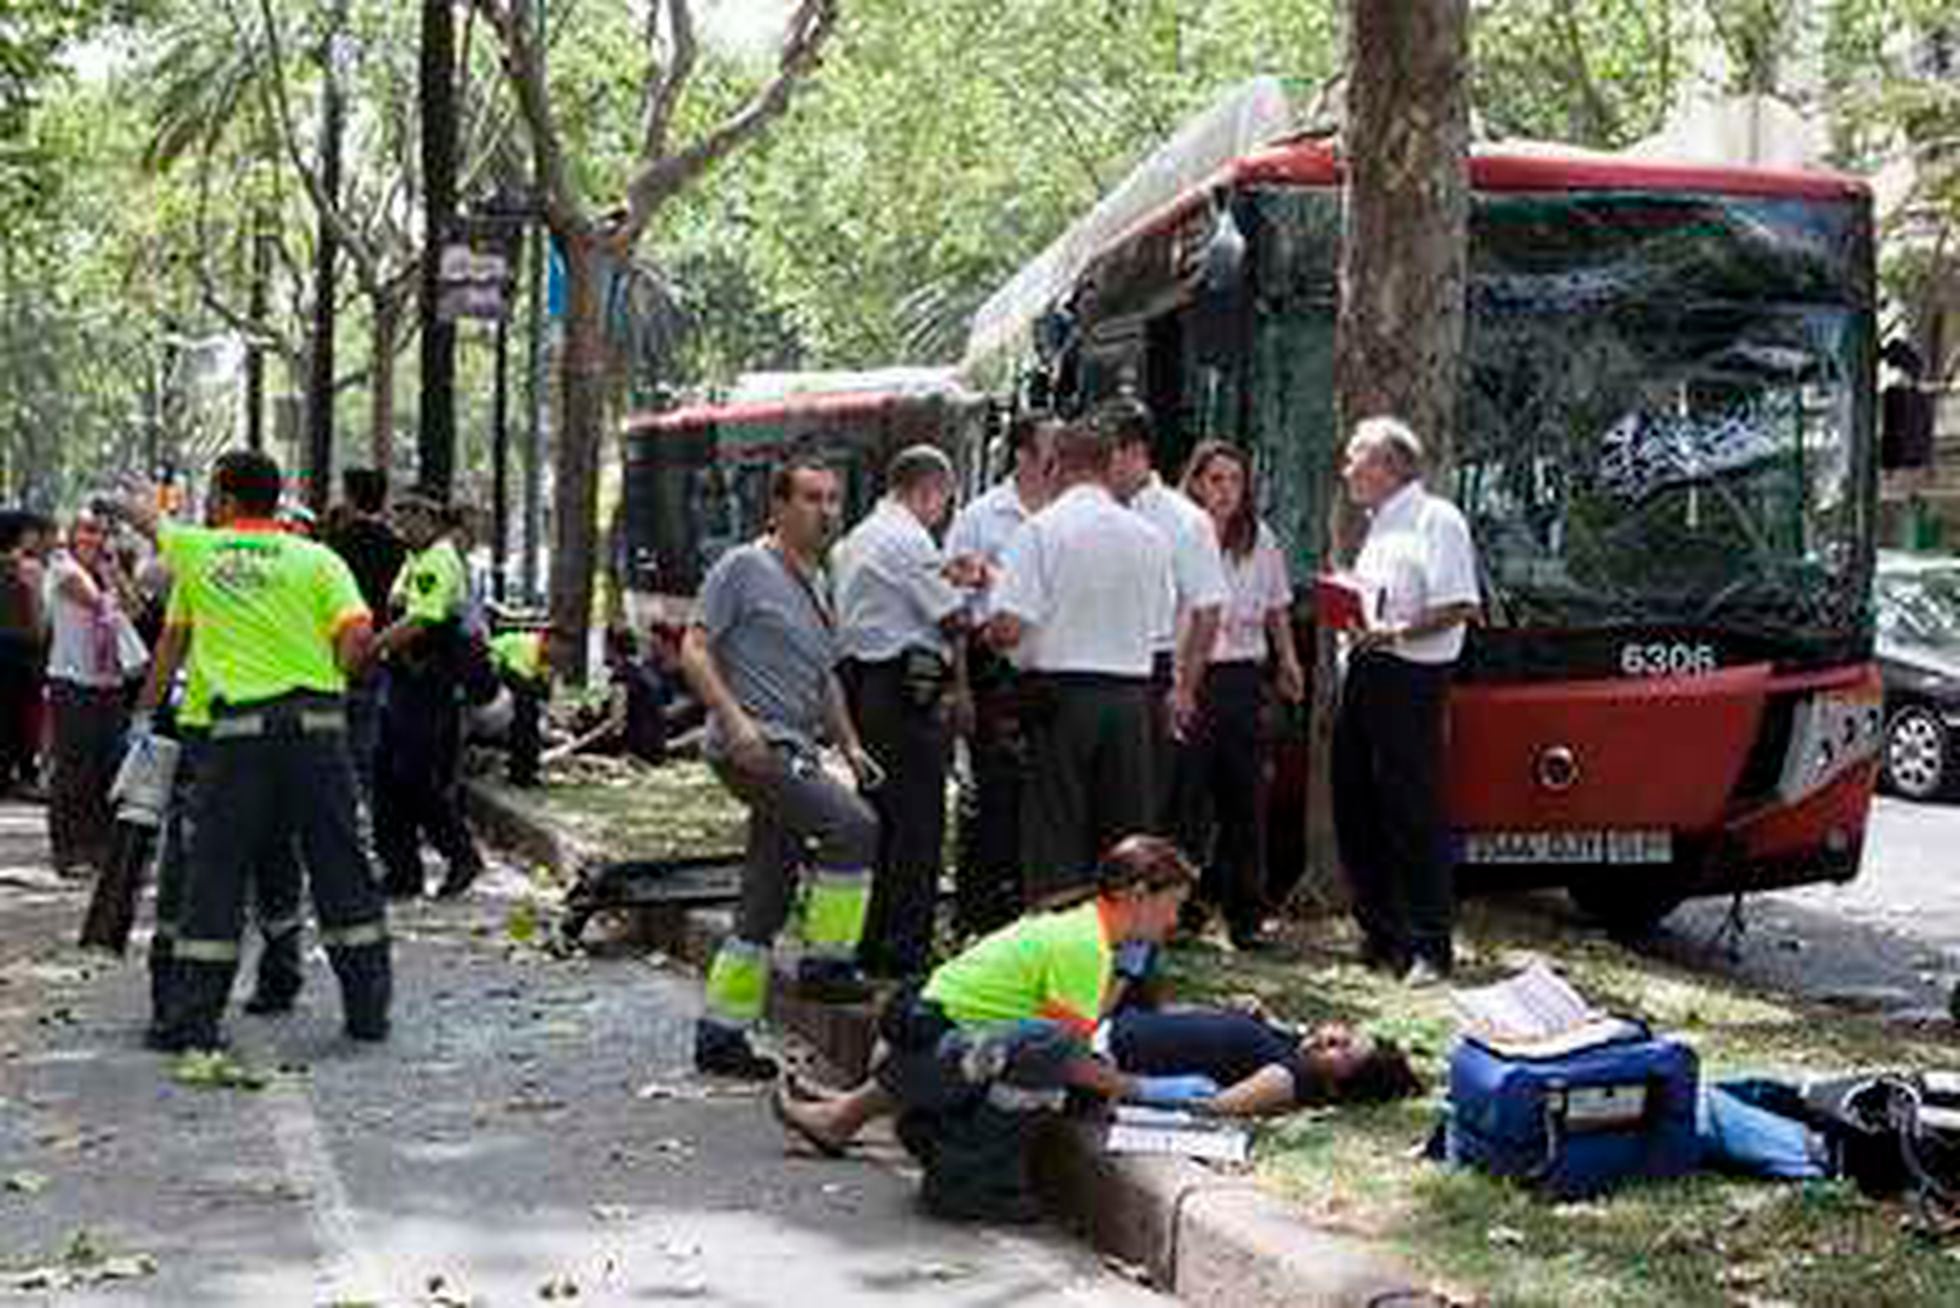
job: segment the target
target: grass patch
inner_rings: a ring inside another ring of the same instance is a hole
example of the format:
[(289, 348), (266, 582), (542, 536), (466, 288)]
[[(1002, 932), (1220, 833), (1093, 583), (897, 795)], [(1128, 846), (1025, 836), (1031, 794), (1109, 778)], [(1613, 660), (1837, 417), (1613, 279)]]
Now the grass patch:
[[(1960, 1257), (1907, 1230), (1903, 1205), (1868, 1201), (1846, 1183), (1793, 1185), (1706, 1176), (1678, 1183), (1629, 1187), (1597, 1201), (1558, 1204), (1479, 1174), (1443, 1168), (1411, 1155), (1437, 1120), (1454, 1023), (1444, 990), (1412, 991), (1358, 967), (1350, 925), (1332, 920), (1297, 925), (1290, 957), (1230, 955), (1200, 946), (1173, 954), (1170, 976), (1183, 997), (1219, 1001), (1250, 994), (1275, 1013), (1300, 1022), (1340, 1018), (1404, 1043), (1433, 1090), (1426, 1100), (1377, 1108), (1305, 1111), (1263, 1127), (1254, 1148), (1254, 1174), (1330, 1226), (1388, 1240), (1444, 1285), (1481, 1302), (1535, 1305), (1895, 1304), (1960, 1303)], [(1681, 1034), (1698, 1049), (1704, 1081), (1747, 1071), (1798, 1074), (1877, 1066), (1950, 1066), (1960, 1062), (1953, 1045), (1886, 1026), (1875, 1020), (1762, 993), (1634, 953), (1515, 901), (1467, 903), (1459, 935), (1464, 981), (1497, 979), (1536, 957), (1550, 958), (1595, 1004), (1646, 1017), (1656, 1029)]]
[(705, 763), (676, 761), (656, 768), (617, 758), (578, 769), (555, 769), (541, 797), (548, 817), (572, 835), (623, 858), (658, 858), (721, 855), (738, 858), (744, 846), (745, 809), (721, 787)]

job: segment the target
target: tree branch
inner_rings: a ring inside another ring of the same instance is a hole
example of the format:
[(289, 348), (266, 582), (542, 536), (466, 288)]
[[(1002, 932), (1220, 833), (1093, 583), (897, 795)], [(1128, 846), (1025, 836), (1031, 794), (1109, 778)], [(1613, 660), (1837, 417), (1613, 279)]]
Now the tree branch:
[(835, 26), (837, 0), (802, 0), (789, 21), (775, 74), (753, 97), (713, 129), (678, 153), (644, 156), (627, 189), (627, 214), (616, 235), (622, 249), (632, 248), (662, 200), (676, 192), (784, 112), (797, 85), (817, 66), (823, 44)]
[(640, 158), (659, 159), (666, 155), (674, 115), (682, 93), (695, 68), (698, 51), (689, 0), (666, 0), (672, 49), (664, 69), (656, 76), (651, 65), (657, 45), (659, 5), (656, 0), (649, 8), (648, 25), (649, 62), (648, 83), (652, 88), (647, 107)]
[(472, 0), (473, 5), (498, 36), (505, 73), (530, 137), (541, 200), (550, 226), (559, 233), (575, 232), (591, 225), (580, 203), (565, 162), (562, 138), (550, 102), (531, 0)]

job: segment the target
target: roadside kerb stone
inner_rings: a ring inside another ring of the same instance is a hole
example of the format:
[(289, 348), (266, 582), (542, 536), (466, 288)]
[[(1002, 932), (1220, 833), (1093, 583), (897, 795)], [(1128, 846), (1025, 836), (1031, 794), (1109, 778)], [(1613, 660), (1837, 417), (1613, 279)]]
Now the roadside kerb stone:
[[(1051, 1208), (1084, 1233), (1100, 1251), (1148, 1271), (1153, 1283), (1192, 1304), (1253, 1308), (1334, 1308), (1338, 1306), (1447, 1304), (1390, 1251), (1361, 1237), (1315, 1228), (1305, 1211), (1246, 1180), (1183, 1158), (1108, 1155), (1102, 1148), (1102, 1129), (1098, 1123), (1069, 1118), (1048, 1124), (1033, 1151), (1035, 1182)], [(803, 1002), (780, 986), (771, 987), (771, 1019), (810, 1043), (843, 1079), (856, 1080), (868, 1065), (875, 1032), (870, 1006), (841, 1007)], [(569, 880), (579, 867), (604, 861), (603, 853), (564, 837), (535, 806), (515, 802), (487, 785), (469, 784), (471, 813), (495, 811), (482, 827), (487, 838), (551, 865)], [(723, 908), (649, 915), (648, 937), (669, 955), (702, 969), (732, 925), (732, 914)]]
[(470, 779), (463, 786), (465, 813), (472, 824), (489, 842), (534, 864), (544, 864), (565, 886), (576, 884), (586, 868), (607, 861), (604, 850), (554, 826), (533, 801), (511, 789), (482, 779)]

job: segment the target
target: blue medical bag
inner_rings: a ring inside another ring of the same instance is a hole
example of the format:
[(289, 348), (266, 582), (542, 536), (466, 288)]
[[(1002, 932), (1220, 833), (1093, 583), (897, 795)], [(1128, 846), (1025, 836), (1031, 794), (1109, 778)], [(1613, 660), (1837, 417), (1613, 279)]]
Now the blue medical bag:
[(1506, 1056), (1468, 1037), (1459, 1040), (1451, 1055), (1446, 1153), (1448, 1161), (1519, 1180), (1562, 1198), (1593, 1196), (1631, 1179), (1678, 1177), (1696, 1169), (1699, 1153), (1696, 1125), (1698, 1058), (1691, 1047), (1636, 1026), (1627, 1037), (1566, 1054), (1533, 1058)]

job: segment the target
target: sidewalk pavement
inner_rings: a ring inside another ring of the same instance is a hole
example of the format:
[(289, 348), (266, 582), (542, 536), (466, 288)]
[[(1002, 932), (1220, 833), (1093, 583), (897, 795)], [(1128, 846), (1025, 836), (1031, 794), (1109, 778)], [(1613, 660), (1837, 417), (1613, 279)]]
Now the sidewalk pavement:
[[(1417, 1305), (1448, 1303), (1393, 1252), (1374, 1240), (1315, 1227), (1310, 1215), (1251, 1181), (1188, 1159), (1107, 1155), (1099, 1125), (1073, 1118), (1056, 1123), (1035, 1153), (1036, 1180), (1048, 1204), (1106, 1254), (1147, 1270), (1154, 1284), (1193, 1304), (1252, 1308)], [(556, 829), (541, 804), (495, 783), (476, 780), (466, 788), (470, 817), (486, 838), (550, 868), (568, 887), (609, 855)], [(846, 1083), (862, 1077), (873, 1047), (872, 1008), (827, 1006), (796, 1000), (778, 986), (771, 993), (771, 1019), (811, 1043)], [(648, 937), (661, 948), (701, 970), (732, 923), (726, 909), (651, 914)]]

